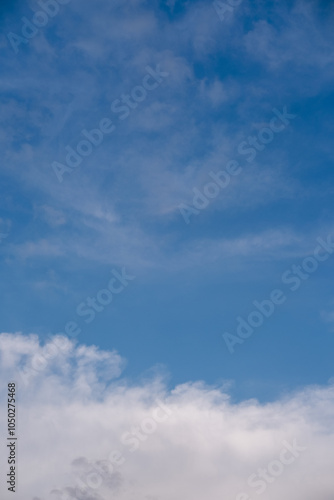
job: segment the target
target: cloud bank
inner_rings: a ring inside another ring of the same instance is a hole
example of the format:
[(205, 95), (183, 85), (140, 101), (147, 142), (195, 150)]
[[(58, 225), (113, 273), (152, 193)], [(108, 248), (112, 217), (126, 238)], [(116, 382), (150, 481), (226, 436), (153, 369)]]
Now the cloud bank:
[[(156, 500), (172, 499), (193, 500), (211, 499), (252, 500), (262, 495), (268, 500), (291, 498), (298, 500), (331, 500), (334, 493), (332, 466), (334, 455), (334, 384), (323, 387), (308, 387), (270, 403), (261, 404), (254, 399), (235, 404), (224, 387), (210, 387), (199, 381), (187, 383), (168, 390), (159, 375), (136, 385), (130, 384), (122, 373), (125, 363), (119, 353), (102, 351), (96, 347), (76, 344), (63, 337), (57, 337), (58, 352), (52, 352), (52, 343), (43, 346), (36, 335), (4, 334), (0, 334), (1, 401), (6, 404), (7, 382), (15, 380), (17, 385), (18, 429), (18, 500), (108, 500), (112, 498)], [(1, 435), (6, 436), (6, 415), (1, 411)], [(1, 468), (6, 471), (6, 449), (1, 449)], [(9, 498), (11, 494), (1, 482), (1, 498)], [(22, 374), (30, 370), (35, 366), (34, 375), (27, 379)], [(39, 363), (49, 351), (48, 364)]]

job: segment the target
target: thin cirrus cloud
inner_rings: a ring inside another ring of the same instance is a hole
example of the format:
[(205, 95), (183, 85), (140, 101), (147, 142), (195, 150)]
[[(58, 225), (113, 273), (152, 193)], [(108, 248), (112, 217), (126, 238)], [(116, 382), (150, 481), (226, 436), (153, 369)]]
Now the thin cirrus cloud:
[[(319, 66), (319, 57), (326, 58), (323, 64), (330, 65), (330, 51), (324, 32), (330, 36), (329, 26), (321, 27), (319, 19), (311, 15), (316, 9), (316, 2), (308, 6), (299, 1), (291, 11), (277, 3), (273, 7), (278, 19), (283, 19), (285, 28), (274, 28), (265, 20), (254, 22), (247, 33), (243, 32), (242, 19), (249, 14), (247, 4), (242, 2), (227, 24), (220, 22), (211, 3), (197, 2), (186, 6), (172, 23), (154, 9), (149, 9), (141, 2), (131, 2), (131, 9), (125, 9), (120, 1), (112, 4), (102, 1), (93, 6), (86, 4), (78, 10), (75, 1), (63, 6), (58, 18), (31, 40), (25, 56), (20, 59), (20, 71), (27, 77), (23, 88), (21, 79), (6, 80), (3, 85), (17, 93), (6, 100), (3, 107), (6, 125), (0, 132), (0, 139), (8, 151), (4, 168), (25, 186), (37, 191), (42, 206), (49, 197), (57, 209), (80, 212), (77, 220), (82, 220), (88, 212), (93, 219), (101, 204), (101, 186), (108, 186), (108, 195), (103, 194), (105, 212), (112, 213), (117, 224), (115, 241), (126, 241), (133, 228), (127, 219), (129, 208), (124, 208), (123, 199), (136, 211), (135, 225), (142, 227), (134, 234), (132, 247), (160, 246), (162, 240), (145, 226), (147, 217), (168, 227), (170, 237), (178, 228), (179, 218), (178, 205), (191, 199), (193, 187), (206, 182), (206, 172), (213, 166), (219, 170), (235, 153), (235, 148), (243, 137), (253, 132), (255, 122), (263, 122), (270, 116), (271, 108), (280, 105), (276, 101), (281, 79), (272, 76), (272, 61), (286, 76), (288, 61), (297, 60), (300, 73), (293, 76), (296, 82), (303, 82), (303, 69)], [(156, 95), (150, 97), (140, 110), (135, 110), (127, 123), (127, 132), (120, 128), (118, 137), (107, 138), (98, 150), (78, 167), (67, 185), (58, 186), (51, 168), (52, 161), (63, 161), (66, 145), (76, 143), (83, 127), (94, 128), (100, 119), (110, 114), (110, 103), (142, 80), (146, 64), (160, 64), (170, 75)], [(223, 214), (231, 206), (245, 210), (300, 195), (300, 185), (290, 172), (292, 167), (285, 157), (294, 144), (286, 141), (294, 135), (290, 131), (268, 147), (268, 155), (259, 158), (259, 163), (244, 172), (236, 184), (221, 195), (206, 212), (211, 215), (217, 212)], [(248, 57), (257, 58), (266, 71), (262, 77), (262, 90), (235, 72), (227, 77), (228, 69), (236, 56), (240, 66), (247, 65)], [(230, 61), (219, 69), (219, 75), (203, 77), (195, 68), (210, 55), (217, 57), (226, 42), (236, 50), (229, 52)], [(318, 75), (309, 85), (298, 86), (298, 95), (291, 94), (289, 101), (314, 93), (313, 85), (321, 85)], [(1, 56), (5, 65), (13, 71), (14, 59), (9, 47)], [(47, 66), (38, 57), (39, 47), (43, 44), (49, 48)], [(7, 21), (8, 30), (19, 28), (18, 18), (9, 17)], [(136, 34), (136, 51), (126, 33)], [(228, 116), (232, 108), (236, 119), (232, 127)], [(208, 106), (218, 114), (208, 121)], [(25, 115), (29, 125), (16, 127)], [(32, 67), (38, 70), (38, 92)], [(108, 29), (110, 19), (118, 19), (112, 30)], [(66, 57), (55, 57), (58, 49), (61, 55), (66, 46)], [(145, 150), (143, 138), (147, 139), (151, 152)], [(52, 27), (58, 37), (54, 40), (49, 31)], [(109, 62), (102, 70), (101, 63), (107, 57)], [(105, 238), (104, 228), (100, 225), (100, 237)], [(296, 36), (305, 43), (293, 43)], [(293, 123), (293, 130), (298, 130), (299, 124)], [(173, 2), (168, 4), (171, 10), (176, 7)], [(205, 153), (197, 149), (200, 142)], [(87, 15), (91, 24), (87, 30)], [(75, 61), (69, 73), (68, 66)], [(152, 142), (151, 134), (157, 135)]]

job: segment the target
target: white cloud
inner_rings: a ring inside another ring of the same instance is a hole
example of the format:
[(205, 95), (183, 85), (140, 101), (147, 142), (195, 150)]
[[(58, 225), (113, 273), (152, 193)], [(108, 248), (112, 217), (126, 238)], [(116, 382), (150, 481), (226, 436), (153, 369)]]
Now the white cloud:
[(63, 225), (66, 223), (66, 217), (64, 213), (60, 210), (58, 210), (48, 205), (43, 205), (41, 206), (35, 206), (36, 217), (40, 217), (46, 221), (52, 228)]
[(216, 78), (212, 83), (208, 83), (207, 77), (200, 82), (200, 91), (203, 97), (207, 97), (213, 106), (216, 106), (228, 100), (228, 96), (226, 91), (223, 85), (220, 80)]
[[(47, 232), (44, 223), (38, 236), (33, 224), (26, 227), (26, 231), (8, 247), (12, 259), (41, 257), (86, 259), (115, 265), (146, 266), (170, 265), (170, 259), (161, 256), (168, 251), (167, 243), (174, 237), (172, 224), (182, 222), (178, 207), (180, 203), (191, 203), (193, 196), (192, 187), (201, 188), (208, 180), (208, 171), (224, 169), (227, 159), (236, 158), (235, 147), (251, 132), (253, 120), (265, 120), (269, 115), (262, 107), (264, 97), (272, 106), (276, 105), (278, 78), (262, 87), (234, 76), (227, 77), (229, 70), (215, 74), (198, 72), (196, 61), (215, 57), (228, 47), (235, 49), (237, 58), (242, 47), (265, 63), (298, 60), (309, 62), (309, 45), (316, 41), (311, 59), (316, 66), (321, 56), (330, 60), (331, 53), (321, 27), (306, 8), (299, 7), (303, 21), (300, 28), (298, 8), (289, 17), (279, 3), (275, 6), (286, 21), (280, 39), (272, 41), (272, 27), (263, 20), (257, 21), (245, 35), (240, 30), (246, 4), (241, 5), (227, 23), (220, 23), (211, 2), (188, 2), (183, 13), (172, 21), (142, 1), (134, 0), (129, 4), (102, 1), (78, 6), (73, 2), (63, 8), (55, 28), (60, 41), (46, 59), (36, 53), (36, 46), (46, 44), (46, 29), (30, 42), (28, 54), (20, 68), (22, 78), (18, 78), (13, 56), (4, 60), (12, 75), (3, 81), (3, 90), (12, 92), (4, 104), (4, 126), (0, 131), (0, 141), (8, 151), (3, 168), (25, 189), (37, 189), (41, 198), (36, 203), (43, 218), (55, 231)], [(260, 164), (245, 168), (241, 176), (207, 207), (206, 214), (220, 213), (225, 217), (230, 209), (247, 210), (279, 200), (305, 196), (305, 192), (294, 179), (286, 174), (287, 158), (283, 136), (259, 158)], [(146, 65), (160, 64), (162, 69), (170, 73), (163, 85), (134, 112), (119, 135), (110, 136), (102, 145), (59, 185), (51, 167), (52, 161), (64, 161), (66, 145), (77, 143), (81, 128), (94, 129), (102, 116), (112, 117), (110, 103), (142, 80)], [(231, 111), (236, 104), (241, 123), (236, 128), (231, 126)], [(152, 230), (152, 221), (169, 231), (164, 240)], [(209, 118), (208, 111), (224, 105), (219, 121)], [(292, 75), (298, 84), (298, 94), (308, 88)], [(108, 61), (102, 74), (98, 68), (103, 61)], [(30, 127), (22, 126), (24, 115)], [(299, 38), (295, 41), (293, 34), (297, 28)], [(188, 249), (179, 259), (185, 261)], [(256, 106), (260, 111), (253, 117)]]
[[(306, 2), (302, 0), (298, 0), (290, 8), (278, 1), (275, 7), (275, 14), (283, 20), (282, 29), (276, 29), (267, 21), (262, 19), (254, 23), (254, 27), (244, 38), (246, 50), (255, 58), (260, 60), (274, 70), (292, 61), (305, 67), (310, 66), (328, 70), (320, 76), (325, 75), (328, 71), (332, 75), (333, 45), (327, 36), (331, 36), (331, 24), (326, 25), (318, 16), (319, 12), (317, 2)], [(329, 3), (326, 7), (328, 11), (328, 20), (332, 14)]]
[[(10, 381), (14, 376), (18, 383), (18, 460), (19, 488), (15, 497), (19, 500), (48, 499), (108, 500), (116, 495), (120, 500), (141, 499), (149, 500), (160, 499), (201, 500), (205, 497), (214, 500), (224, 498), (235, 500), (240, 492), (248, 493), (250, 499), (257, 498), (256, 489), (246, 484), (249, 476), (257, 473), (259, 467), (265, 468), (280, 455), (285, 442), (307, 448), (268, 485), (263, 498), (270, 500), (293, 498), (297, 500), (330, 500), (334, 493), (332, 466), (334, 455), (334, 387), (310, 387), (271, 403), (261, 404), (254, 400), (233, 403), (223, 389), (209, 387), (200, 382), (183, 384), (170, 391), (166, 390), (161, 380), (156, 379), (134, 386), (128, 385), (124, 378), (116, 381), (124, 362), (117, 353), (102, 351), (93, 346), (76, 345), (60, 336), (56, 341), (62, 346), (61, 353), (57, 355), (26, 384), (18, 376), (18, 370), (30, 365), (33, 356), (41, 356), (44, 351), (37, 336), (23, 336), (19, 334), (0, 334), (1, 363), (0, 368), (1, 380)], [(117, 466), (109, 462), (112, 451), (118, 451), (125, 461)], [(1, 436), (7, 435), (5, 413), (1, 412)], [(148, 432), (155, 414), (161, 416), (152, 433)], [(142, 427), (140, 438), (129, 438), (137, 426)], [(1, 498), (10, 498), (3, 481), (1, 487)], [(3, 406), (6, 400), (6, 387), (4, 383), (1, 392)], [(5, 449), (1, 449), (1, 460), (5, 468)], [(155, 413), (162, 401), (166, 404)], [(128, 440), (121, 441), (124, 432)]]

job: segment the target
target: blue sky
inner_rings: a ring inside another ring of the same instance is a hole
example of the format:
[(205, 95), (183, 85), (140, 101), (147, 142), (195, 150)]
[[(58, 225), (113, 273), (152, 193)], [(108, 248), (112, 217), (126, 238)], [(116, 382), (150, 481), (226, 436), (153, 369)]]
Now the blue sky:
[[(212, 2), (148, 1), (81, 2), (70, 0), (26, 43), (19, 43), (16, 54), (7, 34), (22, 35), (23, 17), (31, 21), (38, 2), (2, 3), (1, 23), (2, 121), (0, 136), (3, 154), (1, 173), (1, 254), (1, 331), (8, 332), (37, 333), (44, 342), (49, 336), (63, 331), (67, 321), (76, 321), (82, 329), (77, 341), (119, 351), (127, 360), (126, 376), (131, 380), (156, 370), (164, 372), (170, 385), (196, 380), (215, 384), (230, 380), (235, 398), (256, 397), (265, 402), (282, 393), (310, 384), (326, 384), (332, 375), (333, 307), (332, 276), (334, 257), (327, 258), (294, 294), (281, 281), (283, 273), (313, 253), (319, 236), (325, 239), (333, 232), (332, 212), (333, 204), (332, 136), (333, 128), (333, 8), (331, 2), (242, 2), (221, 20)], [(253, 301), (267, 299), (275, 287), (286, 291), (287, 300), (231, 355), (223, 339), (223, 332), (235, 333), (238, 316), (246, 317), (254, 308)], [(105, 288), (113, 271), (123, 269), (136, 278), (88, 324), (75, 313), (78, 305)], [(67, 146), (75, 149), (84, 137), (80, 131), (96, 129), (102, 119), (112, 120), (114, 127), (81, 163), (59, 181), (52, 166), (55, 161), (66, 165)], [(212, 173), (224, 170), (230, 160), (237, 160), (242, 171), (186, 224), (179, 206), (192, 206), (195, 188), (202, 192)], [(238, 146), (268, 127), (275, 110), (284, 111), (296, 116), (249, 162)], [(142, 84), (148, 68), (157, 69), (167, 74), (123, 119), (110, 109), (113, 102)]]
[[(333, 500), (334, 490), (332, 468), (334, 457), (334, 394), (333, 361), (334, 335), (333, 113), (334, 45), (334, 2), (315, 0), (200, 0), (26, 0), (0, 2), (1, 125), (0, 304), (0, 407), (7, 405), (7, 383), (15, 380), (18, 412), (18, 500), (188, 500), (253, 500), (264, 490), (266, 499)], [(7, 436), (7, 414), (0, 410), (0, 436)], [(0, 470), (7, 470), (6, 446), (0, 448)], [(4, 481), (0, 481), (0, 498), (13, 498)], [(270, 479), (262, 479), (265, 467)]]

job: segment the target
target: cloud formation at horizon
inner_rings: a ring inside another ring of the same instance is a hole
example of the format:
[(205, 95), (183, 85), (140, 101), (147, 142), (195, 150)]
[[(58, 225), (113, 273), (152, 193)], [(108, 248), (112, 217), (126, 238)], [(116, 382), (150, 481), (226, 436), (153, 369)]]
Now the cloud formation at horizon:
[[(46, 351), (36, 335), (4, 334), (0, 335), (0, 374), (7, 379), (17, 379), (18, 387), (19, 482), (17, 500), (108, 500), (115, 496), (121, 500), (140, 499), (146, 500), (161, 499), (200, 500), (205, 496), (211, 499), (252, 500), (262, 495), (268, 500), (291, 498), (298, 500), (330, 500), (334, 492), (331, 467), (334, 456), (334, 382), (325, 387), (306, 387), (264, 405), (254, 400), (232, 402), (226, 387), (211, 387), (200, 381), (191, 381), (168, 390), (162, 377), (158, 375), (133, 385), (121, 373), (125, 362), (118, 353), (102, 351), (95, 346), (76, 344), (64, 338), (60, 340), (64, 349), (25, 384), (18, 372), (31, 365), (33, 357), (41, 358)], [(3, 435), (6, 423), (2, 412), (1, 429)]]

